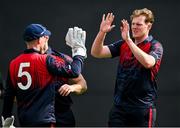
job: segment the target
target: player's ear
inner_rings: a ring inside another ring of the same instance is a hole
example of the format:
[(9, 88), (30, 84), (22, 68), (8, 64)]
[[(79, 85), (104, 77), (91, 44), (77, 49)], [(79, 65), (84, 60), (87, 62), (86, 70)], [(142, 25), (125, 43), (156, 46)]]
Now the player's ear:
[(149, 31), (152, 27), (152, 23), (148, 23), (148, 29)]
[(44, 42), (44, 37), (43, 36), (38, 39), (38, 44), (40, 44)]
[(49, 36), (43, 36), (38, 39), (40, 43), (41, 42), (47, 42), (49, 40)]

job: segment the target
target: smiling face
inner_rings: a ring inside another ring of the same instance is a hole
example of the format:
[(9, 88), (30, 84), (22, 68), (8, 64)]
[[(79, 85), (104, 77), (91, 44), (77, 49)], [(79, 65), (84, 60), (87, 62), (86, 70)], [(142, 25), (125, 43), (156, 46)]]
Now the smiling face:
[(133, 38), (137, 39), (141, 39), (147, 37), (151, 28), (152, 24), (148, 22), (149, 23), (144, 22), (146, 21), (146, 17), (143, 15), (139, 15), (141, 16), (134, 17), (132, 20), (131, 26), (132, 32), (132, 34)]

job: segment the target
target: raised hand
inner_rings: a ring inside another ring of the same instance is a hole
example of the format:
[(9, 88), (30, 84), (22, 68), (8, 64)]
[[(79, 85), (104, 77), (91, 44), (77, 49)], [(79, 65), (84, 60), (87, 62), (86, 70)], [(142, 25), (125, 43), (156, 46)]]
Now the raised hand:
[(130, 38), (129, 32), (130, 28), (128, 23), (127, 20), (123, 19), (121, 22), (121, 28), (120, 26), (121, 31), (121, 35), (123, 39), (123, 40), (127, 41), (131, 39)]
[(86, 47), (85, 48), (86, 35), (86, 31), (84, 31), (80, 28), (76, 27), (72, 28), (69, 28), (68, 32), (67, 33), (65, 38), (66, 42), (66, 44), (72, 48), (72, 55), (73, 57), (77, 55), (80, 55), (84, 57), (85, 58), (87, 58)]
[(114, 17), (113, 13), (108, 13), (106, 17), (105, 18), (105, 14), (103, 14), (102, 20), (100, 26), (100, 31), (106, 33), (111, 31), (115, 26), (116, 25), (112, 25), (113, 19), (114, 21)]

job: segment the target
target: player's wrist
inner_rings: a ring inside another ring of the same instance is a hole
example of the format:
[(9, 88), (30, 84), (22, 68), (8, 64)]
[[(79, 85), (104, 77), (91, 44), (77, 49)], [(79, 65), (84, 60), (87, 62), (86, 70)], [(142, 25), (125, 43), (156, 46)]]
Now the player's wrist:
[(76, 92), (75, 91), (75, 89), (74, 85), (70, 85), (71, 94), (72, 93)]
[(99, 35), (104, 36), (108, 33), (107, 32), (100, 30), (99, 31)]
[(80, 47), (78, 48), (72, 49), (72, 56), (74, 57), (75, 56), (79, 56), (77, 55), (82, 56), (84, 56), (82, 57), (87, 58), (87, 56), (86, 49)]
[(129, 43), (133, 42), (131, 38), (129, 37), (124, 40), (128, 43)]

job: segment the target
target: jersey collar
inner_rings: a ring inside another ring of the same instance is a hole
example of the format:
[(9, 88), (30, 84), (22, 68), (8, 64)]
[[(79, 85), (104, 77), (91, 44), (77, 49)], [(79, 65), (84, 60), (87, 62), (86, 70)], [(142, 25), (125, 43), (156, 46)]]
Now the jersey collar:
[(153, 36), (151, 35), (147, 37), (147, 38), (142, 42), (147, 43), (153, 40)]
[[(146, 43), (147, 43), (153, 40), (153, 37), (154, 36), (150, 35), (142, 42), (137, 44)], [(132, 40), (135, 41), (134, 37)]]
[(37, 53), (41, 54), (40, 51), (37, 50), (32, 48), (33, 49), (28, 49), (24, 50), (25, 55), (26, 54), (31, 53)]

